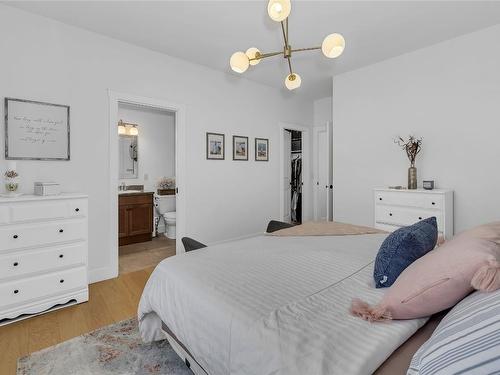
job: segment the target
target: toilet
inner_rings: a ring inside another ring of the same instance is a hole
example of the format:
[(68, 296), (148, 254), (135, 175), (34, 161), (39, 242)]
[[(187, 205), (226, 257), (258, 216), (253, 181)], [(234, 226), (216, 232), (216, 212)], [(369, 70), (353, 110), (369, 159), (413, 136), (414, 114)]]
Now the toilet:
[(167, 238), (174, 239), (176, 238), (176, 195), (155, 195), (155, 200), (159, 212), (163, 217), (166, 227), (164, 234)]

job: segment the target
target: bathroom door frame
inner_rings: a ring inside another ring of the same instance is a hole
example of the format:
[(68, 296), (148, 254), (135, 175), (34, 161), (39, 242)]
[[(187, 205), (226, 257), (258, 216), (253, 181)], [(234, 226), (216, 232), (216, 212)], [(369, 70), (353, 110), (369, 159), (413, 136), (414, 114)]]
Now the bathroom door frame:
[[(177, 193), (176, 196), (176, 237), (180, 238), (184, 237), (186, 225), (186, 202), (185, 171), (186, 159), (185, 155), (186, 145), (185, 137), (186, 131), (185, 127), (186, 109), (185, 105), (148, 97), (144, 97), (110, 90), (108, 90), (109, 104), (109, 185), (110, 233), (109, 244), (111, 251), (110, 271), (106, 278), (117, 277), (119, 273), (118, 230), (118, 190), (119, 180), (118, 176), (119, 172), (118, 143), (119, 138), (117, 128), (118, 120), (118, 109), (120, 103), (144, 106), (164, 110), (175, 113), (175, 160), (176, 182)], [(180, 240), (176, 240), (176, 255), (185, 251)]]

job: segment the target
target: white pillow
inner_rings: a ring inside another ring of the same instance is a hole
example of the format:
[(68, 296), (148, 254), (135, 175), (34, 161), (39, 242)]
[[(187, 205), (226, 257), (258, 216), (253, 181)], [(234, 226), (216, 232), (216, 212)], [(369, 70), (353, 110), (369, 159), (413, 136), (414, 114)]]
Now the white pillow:
[(415, 353), (407, 373), (409, 375), (448, 374), (485, 374), (498, 373), (500, 366), (500, 290), (491, 293), (475, 292), (458, 303), (445, 317), (438, 326), (429, 340)]

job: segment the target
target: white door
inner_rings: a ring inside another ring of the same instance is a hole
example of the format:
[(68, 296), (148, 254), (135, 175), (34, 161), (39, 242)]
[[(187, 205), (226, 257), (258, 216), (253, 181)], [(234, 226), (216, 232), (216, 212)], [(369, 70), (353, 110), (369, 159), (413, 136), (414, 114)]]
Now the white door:
[(283, 186), (284, 191), (283, 198), (284, 200), (283, 205), (284, 209), (283, 220), (288, 223), (291, 222), (291, 132), (284, 130), (283, 164), (284, 177)]
[(323, 126), (314, 128), (314, 154), (315, 193), (315, 220), (324, 221), (324, 220), (333, 221), (333, 153), (332, 151), (333, 139), (332, 123), (330, 122)]
[(327, 181), (327, 201), (326, 201), (327, 219), (329, 221), (333, 221), (333, 207), (334, 203), (333, 194), (333, 122), (327, 122), (326, 127), (326, 144), (327, 150), (325, 153), (326, 157)]

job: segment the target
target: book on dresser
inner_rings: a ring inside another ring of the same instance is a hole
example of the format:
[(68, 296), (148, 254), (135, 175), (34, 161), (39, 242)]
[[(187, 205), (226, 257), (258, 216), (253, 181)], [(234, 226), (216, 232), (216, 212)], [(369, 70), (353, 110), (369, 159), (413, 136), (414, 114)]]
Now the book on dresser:
[(80, 194), (61, 194), (56, 196), (43, 196), (25, 195), (15, 198), (0, 198), (0, 325), (5, 324), (37, 314), (83, 302), (88, 301), (88, 281), (87, 268), (88, 246), (88, 197)]
[(393, 231), (401, 227), (413, 224), (426, 218), (436, 216), (439, 235), (444, 239), (448, 239), (452, 237), (454, 232), (453, 215), (453, 191), (448, 189), (440, 189), (426, 190), (422, 189), (408, 190), (401, 190), (385, 188), (376, 188), (374, 191), (374, 225), (376, 228), (388, 231)]

